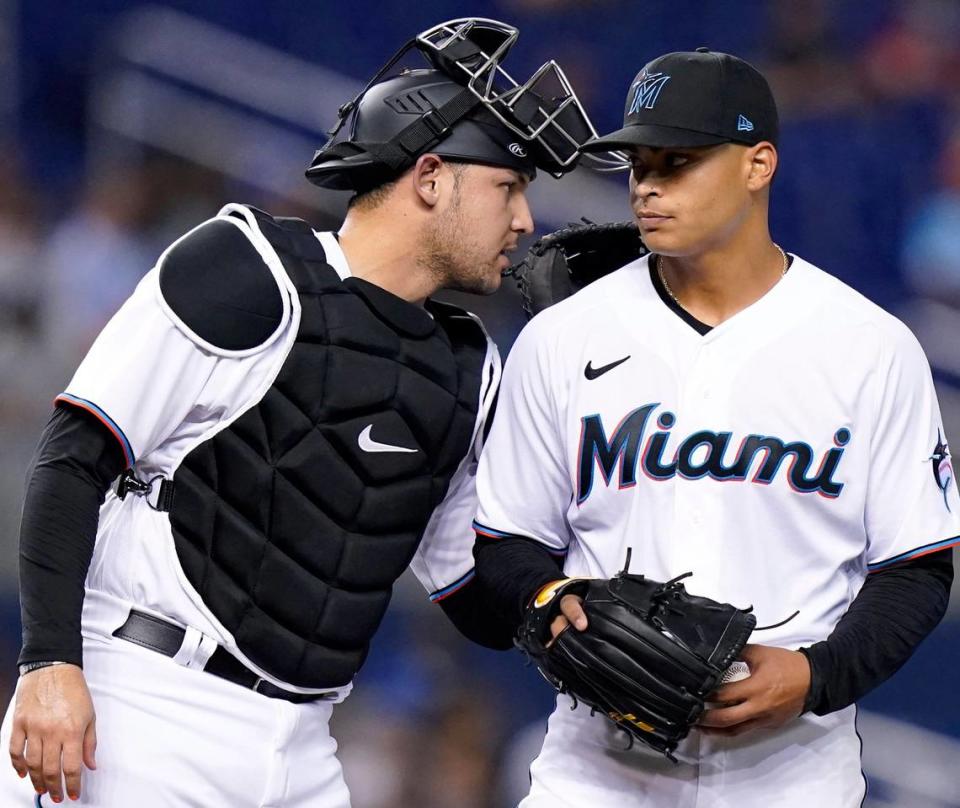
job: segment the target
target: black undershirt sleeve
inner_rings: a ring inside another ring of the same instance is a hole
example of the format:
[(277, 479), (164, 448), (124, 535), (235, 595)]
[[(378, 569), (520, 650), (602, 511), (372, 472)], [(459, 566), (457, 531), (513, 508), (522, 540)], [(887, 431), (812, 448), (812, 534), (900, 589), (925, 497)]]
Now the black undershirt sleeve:
[(474, 548), (476, 574), (467, 585), (440, 601), (441, 607), (460, 632), (473, 641), (490, 648), (505, 650), (511, 648), (526, 605), (540, 587), (565, 576), (558, 563), (545, 548), (533, 541), (519, 537), (493, 540), (478, 536)]
[(100, 508), (112, 481), (123, 471), (125, 464), (123, 452), (115, 437), (97, 419), (83, 411), (66, 405), (59, 405), (43, 432), (28, 475), (20, 532), (19, 572), (23, 643), (18, 663), (57, 660), (82, 665), (82, 642), (80, 628), (85, 579), (94, 548)]
[(469, 639), (483, 646), (497, 650), (506, 650), (512, 648), (515, 626), (505, 619), (495, 610), (491, 594), (476, 576), (464, 586), (451, 595), (438, 602), (446, 615), (461, 633)]
[(810, 663), (812, 678), (805, 709), (822, 716), (854, 703), (891, 676), (907, 661), (919, 644), (941, 620), (947, 609), (954, 572), (951, 549), (946, 549), (872, 573), (827, 640), (802, 649)]
[(560, 560), (556, 558), (540, 543), (521, 537), (493, 539), (478, 535), (474, 547), (476, 577), (484, 588), (490, 609), (515, 632), (522, 620), (525, 609), (537, 591), (548, 583), (565, 577)]

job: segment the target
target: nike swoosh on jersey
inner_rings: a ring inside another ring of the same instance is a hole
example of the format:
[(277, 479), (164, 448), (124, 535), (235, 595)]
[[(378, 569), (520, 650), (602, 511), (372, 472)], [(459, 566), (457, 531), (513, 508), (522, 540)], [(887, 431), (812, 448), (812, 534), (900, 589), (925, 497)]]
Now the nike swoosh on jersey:
[(609, 371), (630, 359), (630, 354), (620, 359), (597, 368), (592, 368), (592, 361), (588, 361), (584, 371), (584, 375), (587, 380), (594, 380)]
[(372, 439), (371, 434), (374, 425), (370, 424), (362, 430), (358, 438), (358, 444), (361, 450), (369, 453), (388, 452), (411, 453), (415, 453), (419, 450), (379, 442)]

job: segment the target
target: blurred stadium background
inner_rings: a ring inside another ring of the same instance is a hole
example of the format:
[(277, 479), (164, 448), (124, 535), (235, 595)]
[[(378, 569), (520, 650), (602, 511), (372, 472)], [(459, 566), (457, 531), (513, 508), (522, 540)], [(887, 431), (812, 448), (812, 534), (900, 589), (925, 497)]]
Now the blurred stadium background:
[[(377, 2), (190, 0), (149, 4), (126, 0), (0, 0), (0, 378), (0, 691), (12, 691), (19, 637), (16, 585), (17, 529), (24, 471), (51, 403), (101, 326), (170, 241), (230, 201), (248, 202), (282, 215), (300, 215), (318, 226), (335, 227), (346, 199), (306, 184), (301, 171), (345, 102), (405, 38), (443, 19), (469, 15), (497, 17), (519, 25), (522, 37), (507, 66), (521, 77), (550, 57), (560, 60), (602, 133), (619, 126), (625, 89), (641, 64), (659, 53), (705, 45), (747, 57), (769, 75), (780, 103), (784, 134), (771, 218), (776, 241), (835, 274), (907, 321), (923, 342), (934, 370), (948, 433), (960, 442), (960, 3), (955, 0), (540, 0)], [(536, 753), (553, 696), (516, 653), (490, 653), (459, 638), (412, 578), (404, 578), (353, 696), (338, 710), (336, 730), (355, 808), (413, 807), (505, 808), (525, 792), (527, 764)], [(870, 786), (867, 806), (960, 807), (960, 704), (955, 681), (960, 665), (960, 596), (955, 596), (950, 616), (900, 673), (863, 702), (859, 719)], [(530, 191), (540, 233), (585, 215), (597, 221), (629, 218), (624, 179), (579, 171), (562, 183), (541, 178)], [(522, 324), (515, 289), (505, 288), (493, 298), (465, 303), (483, 315), (505, 353)]]

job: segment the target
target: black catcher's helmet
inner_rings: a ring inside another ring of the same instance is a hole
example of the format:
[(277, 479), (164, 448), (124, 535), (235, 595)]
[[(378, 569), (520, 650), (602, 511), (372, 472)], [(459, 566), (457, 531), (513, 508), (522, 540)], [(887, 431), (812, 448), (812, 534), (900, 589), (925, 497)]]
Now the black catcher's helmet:
[[(329, 142), (317, 152), (305, 175), (312, 182), (323, 187), (364, 192), (398, 176), (427, 151), (447, 158), (508, 167), (533, 176), (538, 167), (558, 177), (574, 168), (580, 158), (579, 147), (597, 134), (560, 67), (553, 60), (544, 64), (521, 86), (499, 64), (518, 37), (518, 30), (499, 21), (471, 18), (446, 22), (423, 33), (407, 44), (376, 74), (356, 98), (343, 106)], [(405, 70), (389, 78), (382, 78), (414, 47), (427, 59), (430, 68)], [(604, 164), (602, 158), (588, 158)]]

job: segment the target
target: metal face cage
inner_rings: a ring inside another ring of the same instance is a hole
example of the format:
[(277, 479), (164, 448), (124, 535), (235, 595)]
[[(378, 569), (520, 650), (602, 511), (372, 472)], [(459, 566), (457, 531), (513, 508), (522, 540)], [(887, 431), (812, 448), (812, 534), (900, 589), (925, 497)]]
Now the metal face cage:
[[(614, 155), (608, 158), (593, 154), (580, 155), (577, 147), (598, 136), (571, 84), (557, 63), (551, 60), (542, 65), (528, 80), (520, 85), (501, 65), (518, 38), (519, 30), (509, 24), (485, 18), (461, 18), (442, 23), (423, 32), (403, 46), (370, 80), (359, 94), (340, 108), (337, 123), (331, 131), (329, 143), (318, 152), (318, 157), (333, 146), (341, 129), (352, 120), (349, 139), (353, 140), (357, 106), (366, 93), (413, 49), (418, 50), (434, 68), (465, 88), (509, 131), (532, 145), (538, 167), (557, 177), (571, 170), (582, 156), (600, 171), (621, 170), (627, 166), (626, 160)], [(448, 128), (455, 122), (446, 121)]]
[[(522, 138), (539, 143), (549, 160), (559, 169), (567, 169), (579, 159), (578, 146), (598, 136), (574, 89), (560, 66), (553, 60), (546, 62), (524, 83), (518, 83), (502, 66), (502, 61), (519, 36), (518, 30), (508, 24), (484, 18), (463, 18), (442, 23), (420, 34), (415, 41), (417, 47), (435, 67), (466, 86), (505, 127)], [(627, 162), (614, 155), (609, 158), (589, 154), (583, 156), (601, 170), (622, 170)]]

